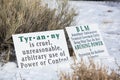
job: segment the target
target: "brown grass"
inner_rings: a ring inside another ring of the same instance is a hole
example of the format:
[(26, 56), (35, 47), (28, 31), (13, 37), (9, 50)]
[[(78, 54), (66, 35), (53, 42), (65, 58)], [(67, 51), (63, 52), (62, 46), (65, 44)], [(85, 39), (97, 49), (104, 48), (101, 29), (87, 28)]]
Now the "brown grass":
[[(65, 27), (71, 25), (72, 21), (73, 23), (74, 16), (76, 16), (74, 9), (70, 8), (69, 8), (67, 0), (57, 0), (58, 7), (53, 9), (49, 8), (48, 5), (48, 4), (43, 5), (43, 1), (41, 0), (0, 0), (0, 60), (3, 60), (8, 61), (14, 57), (16, 56), (13, 55), (14, 51), (12, 39), (12, 34), (16, 34), (32, 32), (42, 31), (51, 30), (60, 29)], [(12, 55), (13, 57), (11, 57)]]
[(72, 65), (72, 68), (73, 72), (68, 74), (67, 74), (63, 72), (61, 72), (60, 76), (60, 80), (120, 80), (120, 74), (116, 72), (119, 72), (117, 71), (111, 71), (111, 73), (108, 73), (107, 68), (98, 66), (98, 64), (96, 67), (96, 64), (94, 64), (93, 60), (90, 60), (90, 64), (89, 65), (85, 64), (85, 63), (83, 60), (79, 63), (74, 63), (76, 64)]

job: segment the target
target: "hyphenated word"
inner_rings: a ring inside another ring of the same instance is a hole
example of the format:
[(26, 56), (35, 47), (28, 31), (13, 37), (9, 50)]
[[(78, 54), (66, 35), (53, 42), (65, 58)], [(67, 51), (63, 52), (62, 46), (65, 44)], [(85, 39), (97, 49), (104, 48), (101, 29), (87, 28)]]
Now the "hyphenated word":
[(38, 32), (30, 33), (18, 34), (12, 35), (15, 48), (19, 68), (27, 68), (25, 69), (29, 68), (38, 67), (43, 67), (51, 65), (60, 64), (64, 62), (67, 62), (70, 56), (69, 55), (68, 49), (67, 46), (65, 37), (64, 30), (52, 30), (54, 31), (50, 31)]
[(45, 36), (47, 35), (41, 35), (33, 37), (29, 37), (21, 36), (18, 37), (20, 42), (23, 42), (28, 43), (29, 41), (38, 40), (44, 40), (48, 38), (57, 39), (59, 39), (59, 34), (53, 34), (49, 35)]

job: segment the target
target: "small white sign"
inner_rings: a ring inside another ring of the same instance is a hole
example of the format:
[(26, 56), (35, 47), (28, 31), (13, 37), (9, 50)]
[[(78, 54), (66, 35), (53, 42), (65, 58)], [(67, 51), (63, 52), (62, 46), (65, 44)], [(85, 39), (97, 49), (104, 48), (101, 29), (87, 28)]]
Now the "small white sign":
[(67, 32), (71, 43), (74, 51), (78, 60), (81, 60), (81, 58), (86, 59), (90, 58), (97, 59), (109, 57), (109, 55), (106, 48), (104, 43), (100, 32), (97, 26), (98, 25), (92, 24), (94, 25), (86, 25), (78, 26), (66, 27), (66, 30)]
[(65, 37), (64, 32), (63, 30), (56, 30), (52, 31), (38, 32), (31, 33), (17, 34), (16, 34), (12, 36), (13, 38), (14, 45), (16, 53), (18, 64), (19, 68), (25, 68), (23, 69), (28, 68), (39, 67), (43, 67), (49, 65), (58, 64), (63, 63), (69, 60), (70, 56), (69, 55), (68, 48), (67, 46)]

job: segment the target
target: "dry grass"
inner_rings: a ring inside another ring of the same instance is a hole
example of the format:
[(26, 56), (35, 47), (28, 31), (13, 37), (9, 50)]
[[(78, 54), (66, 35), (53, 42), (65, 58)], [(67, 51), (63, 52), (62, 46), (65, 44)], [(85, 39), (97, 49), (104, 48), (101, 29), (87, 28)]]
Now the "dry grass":
[(51, 30), (60, 29), (65, 27), (71, 25), (71, 24), (73, 20), (74, 16), (76, 16), (74, 9), (70, 8), (69, 8), (67, 0), (57, 0), (58, 7), (53, 9), (49, 8), (47, 4), (43, 5), (43, 1), (41, 0), (0, 0), (0, 60), (3, 60), (8, 61), (14, 57), (15, 57), (13, 53), (14, 53), (14, 51), (12, 39), (12, 34), (24, 33), (33, 32), (42, 31)]
[(87, 66), (83, 60), (79, 63), (75, 63), (72, 67), (73, 71), (73, 73), (69, 74), (67, 74), (63, 72), (61, 72), (60, 76), (60, 80), (120, 80), (120, 74), (116, 72), (119, 72), (117, 71), (111, 71), (111, 73), (108, 73), (107, 69), (105, 67), (101, 67), (95, 64), (94, 63), (91, 59), (90, 62), (89, 66), (88, 64)]

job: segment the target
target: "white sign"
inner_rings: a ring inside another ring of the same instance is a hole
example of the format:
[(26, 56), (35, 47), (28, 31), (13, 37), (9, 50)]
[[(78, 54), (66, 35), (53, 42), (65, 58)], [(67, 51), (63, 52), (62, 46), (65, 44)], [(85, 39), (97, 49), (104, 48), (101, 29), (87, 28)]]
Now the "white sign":
[(41, 67), (49, 65), (57, 64), (62, 63), (68, 61), (70, 57), (69, 56), (68, 48), (67, 46), (65, 37), (64, 32), (63, 30), (55, 30), (53, 31), (37, 32), (32, 33), (18, 34), (12, 36), (13, 38), (14, 45), (16, 53), (18, 64), (19, 68), (24, 68), (24, 69), (26, 68)]
[(90, 58), (88, 57), (95, 59), (109, 57), (109, 55), (106, 48), (101, 35), (99, 30), (97, 26), (95, 25), (84, 25), (80, 26), (76, 26), (70, 27), (66, 27), (66, 30), (67, 32), (71, 43), (74, 51), (78, 60), (82, 59), (80, 58), (86, 59)]

